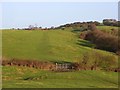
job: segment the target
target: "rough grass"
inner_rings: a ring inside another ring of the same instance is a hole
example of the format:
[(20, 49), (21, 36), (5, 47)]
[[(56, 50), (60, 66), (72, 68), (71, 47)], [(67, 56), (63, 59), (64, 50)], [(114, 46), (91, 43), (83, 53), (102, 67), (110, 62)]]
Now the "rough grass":
[(118, 27), (114, 26), (97, 26), (97, 29), (100, 30), (107, 31), (105, 32), (110, 32), (112, 28), (113, 29), (117, 29), (118, 31)]
[(117, 88), (118, 86), (118, 73), (113, 72), (95, 71), (86, 71), (68, 72), (58, 72), (44, 71), (32, 68), (12, 66), (4, 66), (3, 69), (3, 88)]

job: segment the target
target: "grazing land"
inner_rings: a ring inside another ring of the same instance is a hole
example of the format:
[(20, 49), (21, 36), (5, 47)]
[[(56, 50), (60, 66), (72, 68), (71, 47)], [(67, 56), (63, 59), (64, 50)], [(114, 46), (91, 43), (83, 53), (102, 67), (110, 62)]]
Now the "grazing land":
[(119, 59), (120, 55), (120, 43), (119, 32), (120, 22), (117, 18), (116, 13), (118, 13), (117, 9), (118, 4), (116, 2), (112, 3), (91, 3), (87, 2), (83, 3), (77, 2), (46, 2), (26, 3), (22, 2), (22, 3), (11, 2), (11, 3), (6, 2), (2, 4), (2, 9), (3, 19), (1, 23), (0, 32), (2, 44), (0, 44), (0, 48), (1, 52), (0, 53), (1, 57), (0, 58), (1, 64), (0, 68), (2, 68), (1, 73), (2, 84), (1, 85), (3, 90), (10, 89), (44, 89), (51, 88), (51, 89), (55, 88), (62, 89), (66, 88), (71, 89), (84, 89), (89, 88), (98, 90), (101, 89), (109, 89), (114, 90), (119, 89), (119, 84), (118, 82), (120, 70), (120, 63)]
[(3, 69), (3, 88), (117, 88), (118, 86), (118, 73), (114, 72), (96, 71), (84, 71), (66, 72), (60, 72), (44, 71), (32, 68), (22, 67), (8, 66), (4, 66)]
[(73, 62), (81, 60), (83, 54), (88, 53), (95, 52), (95, 51), (103, 54), (104, 55), (111, 55), (116, 56), (112, 54), (112, 53), (104, 51), (91, 48), (94, 45), (89, 42), (85, 40), (83, 40), (77, 37), (76, 34), (71, 32), (72, 31), (64, 30), (48, 30), (44, 31), (40, 30), (30, 31), (24, 30), (18, 31), (20, 30), (4, 30), (3, 32), (2, 30), (2, 35), (3, 43), (2, 41), (3, 46), (2, 49), (3, 57), (5, 58), (9, 58), (26, 59), (35, 59), (40, 60), (55, 61), (59, 62), (63, 61), (68, 62)]
[(114, 26), (97, 26), (97, 29), (101, 30), (105, 30), (110, 31), (112, 29), (118, 29), (118, 27), (116, 26), (112, 27)]
[[(113, 67), (114, 67), (118, 64), (117, 58), (118, 56), (111, 52), (106, 51), (92, 48), (95, 45), (87, 41), (79, 38), (78, 35), (79, 31), (77, 34), (67, 29), (64, 30), (60, 29), (55, 29), (53, 30), (5, 30), (1, 31), (2, 33), (2, 45), (3, 45), (2, 49), (2, 53), (3, 59), (13, 59), (26, 60), (24, 59), (30, 60), (34, 60), (45, 61), (63, 63), (67, 62), (71, 63), (76, 62), (81, 62), (83, 59), (84, 55), (88, 55), (89, 57), (87, 65), (92, 65), (96, 56), (93, 56), (95, 52), (103, 56), (104, 57), (110, 57), (108, 56), (112, 57), (106, 60), (111, 63), (107, 63), (109, 66), (113, 62), (114, 62)], [(3, 88), (117, 88), (118, 86), (118, 72), (109, 72), (102, 70), (94, 71), (88, 70), (84, 71), (84, 70), (79, 71), (67, 72), (63, 72), (45, 71), (33, 68), (19, 66), (3, 66), (3, 77), (2, 75), (3, 81)], [(107, 30), (109, 28), (106, 26), (98, 26), (97, 28), (101, 29), (102, 31), (102, 28)], [(105, 64), (104, 62), (103, 67), (104, 67), (106, 63)], [(111, 61), (112, 58), (112, 62)]]

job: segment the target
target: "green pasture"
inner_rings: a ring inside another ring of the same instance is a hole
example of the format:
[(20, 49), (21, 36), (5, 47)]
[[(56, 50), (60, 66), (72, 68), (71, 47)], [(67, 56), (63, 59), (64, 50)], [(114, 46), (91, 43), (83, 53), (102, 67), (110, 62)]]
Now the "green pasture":
[(55, 61), (59, 62), (63, 61), (68, 62), (73, 62), (80, 61), (83, 55), (87, 53), (92, 53), (96, 52), (101, 53), (106, 56), (107, 55), (109, 55), (116, 56), (111, 53), (104, 51), (91, 48), (94, 47), (92, 46), (94, 45), (89, 42), (78, 38), (75, 33), (72, 32), (67, 30), (34, 30), (30, 31), (26, 30), (3, 30), (2, 33), (2, 54), (3, 58), (7, 58), (11, 59), (15, 58), (20, 59), (28, 59), (33, 60), (33, 59), (37, 60), (46, 61)]
[(114, 72), (96, 71), (84, 71), (66, 72), (60, 72), (44, 71), (32, 68), (23, 67), (11, 66), (4, 66), (3, 69), (3, 85), (2, 83), (3, 88), (117, 88), (118, 86), (118, 73)]

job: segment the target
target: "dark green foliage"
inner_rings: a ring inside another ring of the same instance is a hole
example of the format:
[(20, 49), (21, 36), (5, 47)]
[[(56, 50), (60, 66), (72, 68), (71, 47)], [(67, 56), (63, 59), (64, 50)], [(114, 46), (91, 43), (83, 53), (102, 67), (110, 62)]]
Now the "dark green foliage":
[(92, 22), (94, 21), (89, 21), (91, 22), (76, 22), (68, 24), (62, 25), (58, 27), (56, 27), (60, 29), (61, 28), (62, 30), (62, 27), (66, 28), (70, 27), (74, 29), (72, 30), (80, 30), (81, 31), (92, 30), (90, 29), (94, 27), (95, 29), (95, 27), (100, 25), (100, 23), (96, 21)]
[(119, 22), (120, 22), (120, 21), (114, 20), (116, 19), (104, 19), (103, 22), (104, 25), (111, 26), (120, 26)]
[(93, 23), (97, 26), (99, 26), (101, 23), (97, 21), (96, 21)]

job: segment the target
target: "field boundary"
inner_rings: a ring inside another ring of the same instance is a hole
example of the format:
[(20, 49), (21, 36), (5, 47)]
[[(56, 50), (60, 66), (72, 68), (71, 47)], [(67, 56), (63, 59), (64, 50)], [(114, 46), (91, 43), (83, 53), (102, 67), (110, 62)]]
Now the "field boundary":
[[(60, 71), (73, 71), (88, 70), (99, 70), (94, 66), (90, 67), (84, 66), (79, 65), (81, 64), (75, 63), (62, 63), (64, 64), (50, 62), (46, 62), (34, 60), (21, 60), (13, 59), (11, 60), (2, 60), (2, 66), (21, 66), (34, 68), (39, 69), (45, 70)], [(110, 69), (105, 70), (108, 71), (120, 72), (120, 68), (112, 68)]]

